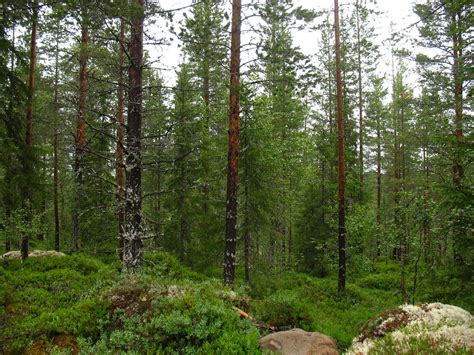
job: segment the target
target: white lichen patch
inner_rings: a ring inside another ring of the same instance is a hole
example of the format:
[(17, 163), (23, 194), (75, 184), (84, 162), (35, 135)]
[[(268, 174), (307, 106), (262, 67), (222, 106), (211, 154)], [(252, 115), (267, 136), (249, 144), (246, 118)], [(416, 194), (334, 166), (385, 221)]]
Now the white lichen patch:
[[(31, 257), (63, 257), (67, 255), (64, 253), (52, 250), (52, 251), (35, 250), (30, 252), (29, 252), (28, 256)], [(0, 256), (0, 259), (17, 259), (21, 258), (21, 251), (10, 251)]]
[(363, 334), (354, 339), (352, 346), (348, 349), (347, 354), (368, 354), (372, 350), (383, 348), (385, 343), (395, 346), (398, 352), (403, 353), (411, 350), (411, 344), (422, 340), (434, 347), (442, 347), (443, 351), (454, 352), (460, 349), (474, 350), (474, 319), (470, 313), (458, 307), (439, 303), (411, 305), (403, 305), (371, 321), (375, 324), (373, 328), (365, 328)]
[(468, 326), (472, 323), (473, 319), (470, 313), (458, 307), (440, 303), (430, 303), (432, 304), (410, 305), (403, 305), (398, 307), (409, 314), (410, 320), (410, 325), (414, 322), (420, 322), (435, 325), (439, 325), (446, 322), (455, 325), (461, 325)]

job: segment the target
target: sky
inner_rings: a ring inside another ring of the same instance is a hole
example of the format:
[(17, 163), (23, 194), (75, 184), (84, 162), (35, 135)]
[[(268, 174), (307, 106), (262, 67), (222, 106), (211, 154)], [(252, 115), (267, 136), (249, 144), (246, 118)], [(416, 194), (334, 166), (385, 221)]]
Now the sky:
[[(379, 66), (379, 73), (383, 75), (391, 72), (390, 65), (390, 53), (388, 45), (388, 41), (383, 41), (389, 38), (391, 31), (391, 23), (394, 33), (404, 29), (408, 26), (417, 21), (417, 17), (413, 12), (413, 7), (416, 0), (376, 0), (377, 8), (381, 13), (377, 18), (374, 24), (383, 57)], [(159, 63), (159, 68), (164, 69), (162, 72), (166, 82), (171, 85), (175, 79), (175, 75), (174, 71), (180, 62), (180, 51), (178, 46), (179, 40), (174, 40), (172, 45), (161, 48), (157, 48), (154, 46), (147, 47), (152, 59)], [(305, 30), (293, 32), (295, 45), (300, 47), (304, 54), (314, 54), (318, 45), (318, 34), (306, 28)], [(333, 6), (334, 0), (294, 0), (295, 5), (310, 9), (321, 10), (332, 10)], [(184, 7), (192, 4), (192, 0), (159, 0), (159, 3), (163, 9), (174, 9)], [(356, 0), (340, 0), (341, 7), (353, 4)], [(182, 11), (175, 13), (175, 20), (182, 19)], [(415, 35), (416, 29), (414, 26), (408, 33), (408, 35)], [(243, 5), (253, 1), (251, 0), (243, 0)], [(224, 1), (230, 8), (230, 0)], [(243, 38), (241, 43), (245, 43), (245, 38)], [(152, 28), (147, 29), (153, 32)]]

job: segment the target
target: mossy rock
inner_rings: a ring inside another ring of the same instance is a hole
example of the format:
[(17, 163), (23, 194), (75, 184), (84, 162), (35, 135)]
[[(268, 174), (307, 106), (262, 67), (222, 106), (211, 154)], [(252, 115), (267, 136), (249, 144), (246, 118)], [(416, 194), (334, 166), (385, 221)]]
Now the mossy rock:
[(352, 346), (348, 350), (347, 354), (390, 353), (397, 353), (401, 354), (410, 353), (472, 353), (474, 349), (474, 319), (470, 313), (458, 307), (439, 303), (429, 303), (431, 304), (403, 305), (383, 313), (370, 319), (362, 328), (358, 337), (353, 340)]

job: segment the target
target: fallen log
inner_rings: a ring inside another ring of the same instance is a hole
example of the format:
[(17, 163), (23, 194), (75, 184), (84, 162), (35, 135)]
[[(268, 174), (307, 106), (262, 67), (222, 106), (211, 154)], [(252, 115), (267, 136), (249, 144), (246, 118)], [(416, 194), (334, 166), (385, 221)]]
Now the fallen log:
[(263, 322), (257, 320), (250, 316), (249, 314), (235, 306), (232, 306), (232, 309), (242, 317), (254, 323), (256, 327), (267, 332), (271, 333), (281, 330), (276, 327), (270, 326), (266, 324)]

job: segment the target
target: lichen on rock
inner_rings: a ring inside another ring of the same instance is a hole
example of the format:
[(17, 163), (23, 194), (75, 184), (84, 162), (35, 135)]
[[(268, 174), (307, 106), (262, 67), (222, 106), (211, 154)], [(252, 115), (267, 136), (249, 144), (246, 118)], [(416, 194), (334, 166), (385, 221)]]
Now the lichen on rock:
[[(28, 255), (30, 257), (63, 257), (67, 255), (64, 253), (52, 250), (51, 251), (37, 250), (33, 250), (35, 251), (31, 251)], [(0, 256), (0, 259), (5, 259), (3, 260), (12, 259), (20, 259), (21, 257), (21, 251), (10, 251)]]
[(410, 305), (406, 304), (381, 314), (369, 320), (363, 327), (359, 336), (353, 340), (353, 343), (347, 354), (366, 354), (388, 348), (401, 353), (413, 351), (412, 346), (438, 348), (448, 352), (464, 350), (470, 351), (474, 350), (474, 339), (473, 318), (470, 313), (458, 307), (440, 303)]

